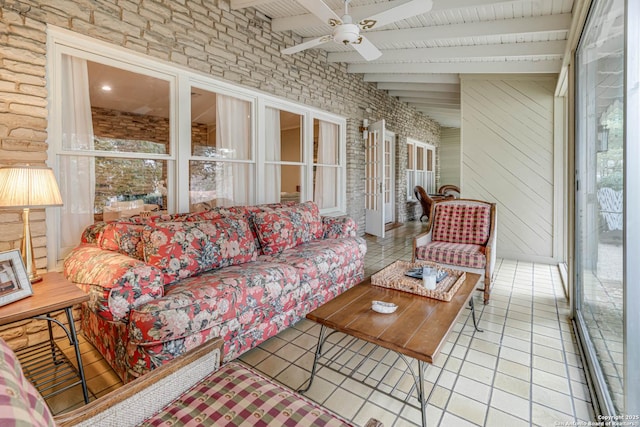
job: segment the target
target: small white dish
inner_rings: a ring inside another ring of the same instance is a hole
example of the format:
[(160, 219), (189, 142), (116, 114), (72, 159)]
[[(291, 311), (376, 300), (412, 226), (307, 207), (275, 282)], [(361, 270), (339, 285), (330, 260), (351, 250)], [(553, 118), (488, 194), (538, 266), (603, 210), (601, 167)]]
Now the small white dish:
[(395, 312), (398, 307), (396, 304), (384, 302), (382, 301), (372, 301), (372, 310), (373, 310), (379, 313), (388, 314)]

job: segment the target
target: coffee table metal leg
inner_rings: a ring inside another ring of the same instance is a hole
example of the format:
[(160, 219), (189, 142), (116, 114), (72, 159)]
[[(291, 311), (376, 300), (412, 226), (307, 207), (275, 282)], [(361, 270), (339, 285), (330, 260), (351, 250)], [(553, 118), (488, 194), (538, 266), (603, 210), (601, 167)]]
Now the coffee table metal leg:
[(318, 361), (322, 354), (322, 349), (325, 339), (326, 331), (327, 327), (321, 324), (321, 328), (319, 336), (313, 363), (311, 375), (307, 387), (298, 389), (298, 393), (304, 393), (309, 390), (313, 382), (316, 373), (317, 365)]
[(422, 427), (427, 427), (426, 414), (426, 400), (424, 382), (424, 372), (427, 366), (424, 361), (418, 360), (419, 379), (418, 392), (418, 397), (421, 409), (422, 423)]
[(72, 307), (66, 307), (65, 310), (69, 326), (69, 330), (70, 338), (74, 347), (77, 362), (78, 366), (78, 371), (80, 378), (83, 394), (84, 399), (85, 403), (89, 403), (89, 397), (88, 392), (80, 350), (79, 344), (73, 318)]
[(483, 330), (478, 328), (475, 313), (475, 308), (473, 298), (472, 296), (469, 300), (469, 305), (471, 309), (472, 314), (472, 318), (475, 330), (479, 332), (483, 332)]

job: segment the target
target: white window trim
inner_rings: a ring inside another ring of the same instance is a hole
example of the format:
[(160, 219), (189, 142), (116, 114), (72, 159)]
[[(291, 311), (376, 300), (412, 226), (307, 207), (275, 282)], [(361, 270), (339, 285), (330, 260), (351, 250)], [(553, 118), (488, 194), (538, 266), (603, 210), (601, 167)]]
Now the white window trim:
[[(408, 169), (407, 171), (413, 171), (414, 180), (413, 181), (415, 186), (417, 181), (418, 171), (416, 168), (417, 166), (417, 151), (418, 147), (422, 147), (426, 150), (433, 150), (433, 161), (434, 175), (435, 173), (435, 168), (436, 156), (435, 158), (436, 149), (435, 145), (416, 140), (411, 138), (407, 138), (407, 145), (413, 144), (413, 162), (412, 169)], [(407, 197), (408, 201), (417, 202), (417, 201), (413, 193), (413, 189), (412, 188)], [(425, 157), (425, 166), (426, 168), (426, 155)], [(425, 168), (425, 174), (427, 170)], [(409, 152), (407, 155), (409, 156)]]
[[(346, 213), (346, 118), (308, 106), (281, 99), (269, 94), (218, 80), (211, 76), (186, 67), (164, 61), (48, 24), (47, 29), (47, 84), (49, 109), (48, 126), (48, 155), (50, 165), (59, 177), (58, 156), (63, 154), (155, 159), (167, 161), (168, 174), (171, 178), (167, 184), (169, 192), (168, 208), (175, 212), (187, 212), (189, 208), (189, 160), (212, 160), (191, 155), (191, 143), (190, 90), (192, 86), (249, 101), (252, 105), (252, 159), (233, 161), (254, 164), (256, 169), (254, 187), (259, 195), (261, 165), (264, 158), (262, 151), (265, 139), (263, 110), (266, 106), (282, 109), (300, 114), (304, 117), (303, 167), (305, 172), (301, 201), (313, 199), (312, 185), (313, 181), (313, 120), (318, 119), (339, 125), (340, 157), (338, 167), (338, 206), (333, 209), (320, 210), (322, 215), (342, 215)], [(170, 113), (170, 145), (168, 154), (117, 153), (96, 151), (71, 151), (62, 149), (61, 113), (62, 109), (60, 68), (62, 54), (68, 54), (170, 81), (171, 108)], [(61, 269), (61, 258), (58, 252), (59, 230), (59, 211), (51, 208), (46, 215), (48, 270)], [(255, 195), (254, 203), (260, 203), (259, 196)]]

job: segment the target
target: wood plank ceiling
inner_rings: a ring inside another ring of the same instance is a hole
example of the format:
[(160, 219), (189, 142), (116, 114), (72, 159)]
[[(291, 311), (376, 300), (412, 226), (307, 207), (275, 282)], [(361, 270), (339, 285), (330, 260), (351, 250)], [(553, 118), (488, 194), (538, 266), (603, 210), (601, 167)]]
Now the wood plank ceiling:
[[(376, 83), (378, 88), (406, 102), (446, 127), (460, 127), (460, 74), (558, 73), (565, 53), (565, 46), (571, 22), (571, 13), (574, 0), (433, 0), (433, 7), (429, 12), (379, 28), (361, 31), (383, 54), (380, 58), (367, 62), (350, 46), (341, 45), (331, 40), (315, 48), (328, 51), (328, 62), (342, 62), (348, 64), (348, 73), (363, 73), (365, 81)], [(304, 41), (330, 34), (333, 29), (311, 13), (295, 0), (231, 0), (232, 9), (253, 7), (272, 19), (272, 29), (277, 32), (292, 32), (302, 37)], [(409, 0), (351, 0), (348, 11), (355, 22), (385, 10), (404, 4)], [(340, 0), (323, 0), (339, 16), (344, 15), (344, 2)]]

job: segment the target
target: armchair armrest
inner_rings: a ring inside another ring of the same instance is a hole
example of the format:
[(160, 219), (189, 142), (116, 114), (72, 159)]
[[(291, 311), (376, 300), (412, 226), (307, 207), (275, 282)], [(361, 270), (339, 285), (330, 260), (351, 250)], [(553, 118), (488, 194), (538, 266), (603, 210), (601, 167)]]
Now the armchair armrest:
[[(130, 311), (137, 306), (164, 295), (164, 276), (160, 270), (144, 262), (120, 253), (102, 249), (94, 245), (80, 245), (71, 252), (64, 262), (64, 274), (67, 279), (81, 286), (90, 296), (89, 307), (108, 321), (126, 319)], [(101, 288), (102, 292), (97, 292), (96, 288)]]
[(415, 258), (416, 248), (421, 247), (419, 246), (424, 246), (432, 241), (432, 232), (430, 228), (429, 231), (426, 232), (419, 235), (415, 237), (413, 243), (412, 262), (415, 262)]
[(489, 264), (488, 277), (484, 279), (491, 282), (493, 275), (497, 257), (496, 245), (497, 243), (497, 208), (494, 204), (492, 207), (492, 217), (490, 233), (485, 250), (485, 254), (487, 258), (487, 263)]
[(357, 231), (358, 227), (356, 222), (351, 218), (347, 216), (333, 217), (322, 217), (323, 229), (323, 239), (337, 239), (351, 237), (357, 237)]
[(137, 425), (177, 398), (183, 393), (220, 367), (222, 339), (214, 339), (207, 342), (178, 357), (170, 363), (164, 365), (110, 393), (80, 408), (55, 417), (55, 421), (60, 427), (69, 426), (83, 426), (92, 427), (116, 425), (120, 426)]

